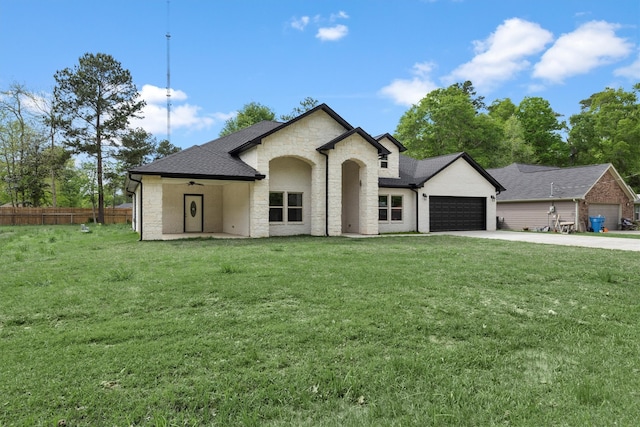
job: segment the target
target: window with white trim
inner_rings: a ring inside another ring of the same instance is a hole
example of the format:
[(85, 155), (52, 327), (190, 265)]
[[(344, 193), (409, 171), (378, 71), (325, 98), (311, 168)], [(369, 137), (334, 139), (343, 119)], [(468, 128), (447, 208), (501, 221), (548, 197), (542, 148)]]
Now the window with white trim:
[(303, 221), (303, 193), (295, 192), (269, 192), (269, 222), (276, 223), (298, 223)]
[(379, 217), (379, 221), (383, 222), (392, 221), (403, 221), (403, 195), (379, 195), (378, 205)]
[(640, 205), (635, 205), (634, 210), (634, 219), (635, 221), (639, 221), (640, 219)]
[(383, 154), (379, 156), (380, 160), (380, 167), (383, 168), (388, 168), (388, 156), (387, 154)]

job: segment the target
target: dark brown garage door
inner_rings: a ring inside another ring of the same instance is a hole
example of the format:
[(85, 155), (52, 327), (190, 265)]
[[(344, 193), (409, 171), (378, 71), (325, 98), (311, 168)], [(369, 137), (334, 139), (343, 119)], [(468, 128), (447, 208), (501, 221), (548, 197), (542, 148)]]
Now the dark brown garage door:
[(478, 197), (460, 197), (438, 196), (430, 196), (430, 231), (486, 230), (486, 198)]

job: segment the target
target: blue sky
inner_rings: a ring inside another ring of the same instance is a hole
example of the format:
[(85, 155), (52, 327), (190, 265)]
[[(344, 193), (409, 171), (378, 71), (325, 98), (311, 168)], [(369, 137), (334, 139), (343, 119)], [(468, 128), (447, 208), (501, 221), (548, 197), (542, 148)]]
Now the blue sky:
[(373, 135), (394, 131), (402, 114), (430, 90), (470, 79), (488, 104), (495, 99), (510, 98), (517, 104), (526, 96), (539, 96), (549, 100), (553, 109), (567, 117), (579, 112), (579, 101), (607, 87), (630, 89), (640, 78), (640, 0), (342, 0), (47, 0), (1, 0), (0, 5), (0, 88), (5, 89), (15, 81), (35, 92), (52, 93), (55, 71), (76, 65), (83, 53), (108, 53), (129, 70), (147, 105), (142, 126), (159, 140), (166, 138), (167, 30), (171, 36), (170, 42), (172, 103), (171, 142), (183, 148), (216, 138), (226, 120), (245, 104), (254, 101), (271, 107), (277, 114), (288, 114), (306, 96), (327, 104), (354, 126), (360, 126)]

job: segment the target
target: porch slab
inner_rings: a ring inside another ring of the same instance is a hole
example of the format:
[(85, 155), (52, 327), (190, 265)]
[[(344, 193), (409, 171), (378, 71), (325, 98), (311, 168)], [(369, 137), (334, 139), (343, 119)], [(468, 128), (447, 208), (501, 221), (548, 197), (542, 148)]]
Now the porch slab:
[(250, 237), (224, 233), (181, 233), (177, 234), (162, 234), (162, 240), (172, 240), (185, 239), (200, 238), (223, 239), (246, 239)]

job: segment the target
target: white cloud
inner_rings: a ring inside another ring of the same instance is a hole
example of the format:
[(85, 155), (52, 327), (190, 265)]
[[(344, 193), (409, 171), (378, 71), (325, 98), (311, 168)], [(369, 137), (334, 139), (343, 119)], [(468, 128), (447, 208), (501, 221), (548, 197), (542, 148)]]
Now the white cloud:
[(328, 18), (318, 14), (313, 16), (313, 17), (306, 15), (299, 18), (297, 17), (292, 18), (289, 24), (292, 28), (300, 31), (304, 31), (308, 25), (312, 23), (317, 29), (315, 37), (323, 41), (337, 41), (347, 36), (349, 31), (348, 26), (341, 24), (332, 25), (338, 20), (344, 20), (349, 19), (349, 15), (343, 10), (330, 14)]
[(430, 74), (434, 68), (434, 64), (429, 62), (414, 64), (412, 71), (414, 77), (410, 79), (396, 79), (390, 84), (384, 87), (380, 90), (380, 94), (391, 99), (397, 104), (408, 106), (418, 103), (425, 95), (438, 87), (430, 78)]
[[(141, 98), (145, 100), (148, 104), (150, 103), (155, 104), (163, 102), (167, 103), (166, 102), (167, 96), (167, 92), (166, 88), (162, 88), (151, 85), (145, 84), (142, 88), (139, 93)], [(183, 101), (187, 99), (186, 94), (182, 91), (170, 89), (171, 99), (173, 101)]]
[(631, 65), (624, 67), (619, 68), (614, 71), (614, 75), (631, 79), (636, 80), (640, 79), (640, 53), (637, 59)]
[(452, 82), (468, 80), (472, 81), (476, 88), (486, 91), (490, 91), (502, 82), (511, 79), (519, 72), (529, 67), (531, 63), (524, 58), (540, 52), (553, 40), (552, 33), (544, 29), (539, 24), (515, 18), (504, 21), (486, 40), (473, 42), (476, 55), (472, 60), (456, 68), (445, 80)]
[(619, 25), (601, 21), (592, 21), (582, 25), (573, 32), (562, 35), (550, 49), (546, 51), (534, 68), (533, 76), (555, 83), (562, 83), (565, 78), (586, 73), (595, 68), (614, 62), (628, 56), (633, 46), (626, 40), (615, 35), (615, 30), (619, 28)]
[(346, 12), (342, 11), (338, 11), (340, 12), (332, 14), (330, 16), (330, 21), (333, 22), (337, 20), (338, 19), (348, 19), (349, 17), (349, 16)]
[[(201, 114), (201, 107), (186, 103), (180, 104), (178, 103), (187, 100), (187, 95), (183, 91), (171, 89), (171, 129), (202, 130), (233, 117), (235, 113), (223, 113)], [(166, 134), (167, 126), (166, 88), (161, 88), (151, 85), (143, 85), (141, 92), (140, 90), (141, 99), (145, 100), (146, 104), (142, 112), (144, 118), (135, 120), (132, 124), (137, 127), (138, 126), (153, 134)]]
[(344, 25), (340, 24), (333, 27), (325, 27), (319, 28), (316, 37), (323, 41), (336, 41), (341, 39), (345, 37), (348, 33), (348, 27)]
[(310, 20), (309, 16), (303, 16), (300, 18), (296, 18), (294, 17), (291, 22), (291, 27), (300, 31), (304, 31), (304, 30), (308, 24), (309, 24)]

